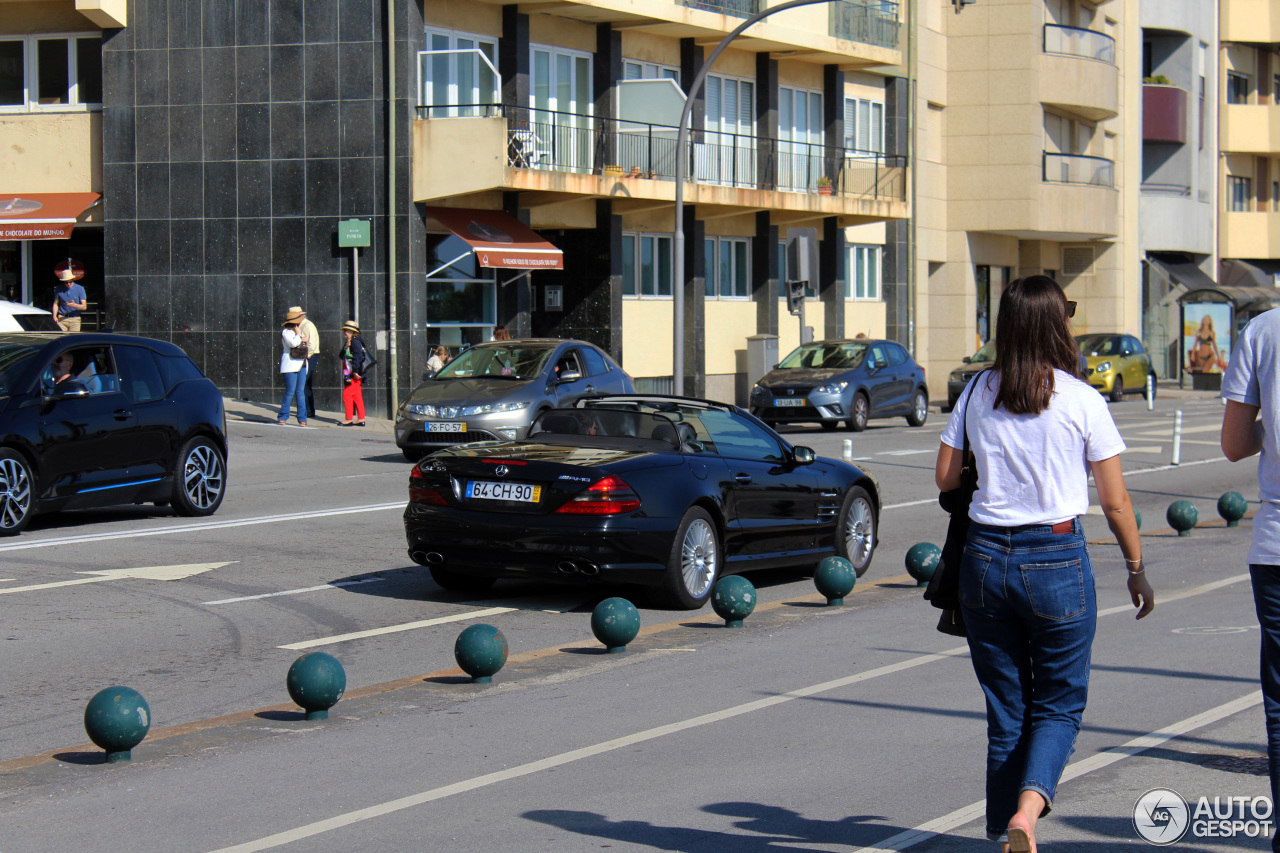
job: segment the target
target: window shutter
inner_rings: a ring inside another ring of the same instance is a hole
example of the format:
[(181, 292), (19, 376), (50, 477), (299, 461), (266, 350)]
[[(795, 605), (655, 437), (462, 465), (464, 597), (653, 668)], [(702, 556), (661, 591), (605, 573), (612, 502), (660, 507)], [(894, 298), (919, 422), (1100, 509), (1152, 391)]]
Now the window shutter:
[(856, 147), (861, 151), (869, 151), (871, 144), (871, 127), (870, 102), (859, 99), (858, 104), (857, 143)]
[(1087, 246), (1082, 247), (1062, 247), (1062, 271), (1065, 276), (1072, 276), (1094, 274), (1094, 248)]
[(706, 126), (708, 130), (720, 130), (721, 104), (722, 100), (721, 93), (722, 79), (713, 75), (706, 79)]
[(884, 124), (883, 115), (883, 105), (879, 103), (871, 102), (871, 150), (877, 153), (884, 153), (883, 138), (883, 128)]
[(846, 148), (856, 148), (856, 131), (857, 127), (856, 110), (856, 100), (851, 98), (846, 98), (844, 102), (844, 136)]

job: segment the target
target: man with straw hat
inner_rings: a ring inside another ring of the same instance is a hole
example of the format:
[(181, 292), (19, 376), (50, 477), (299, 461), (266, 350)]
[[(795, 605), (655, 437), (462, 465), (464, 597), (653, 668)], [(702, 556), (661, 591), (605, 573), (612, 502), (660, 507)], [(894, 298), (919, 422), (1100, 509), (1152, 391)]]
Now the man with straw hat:
[(60, 283), (55, 292), (52, 314), (62, 331), (75, 333), (81, 331), (81, 312), (87, 310), (87, 296), (83, 286), (77, 282), (84, 276), (83, 267), (77, 262), (69, 259), (54, 270)]
[(309, 319), (304, 309), (299, 306), (293, 306), (288, 309), (290, 313), (296, 312), (302, 316), (298, 326), (298, 332), (308, 344), (309, 352), (305, 385), (303, 398), (305, 403), (305, 409), (308, 417), (314, 417), (316, 413), (312, 385), (318, 363), (321, 345), (317, 327)]

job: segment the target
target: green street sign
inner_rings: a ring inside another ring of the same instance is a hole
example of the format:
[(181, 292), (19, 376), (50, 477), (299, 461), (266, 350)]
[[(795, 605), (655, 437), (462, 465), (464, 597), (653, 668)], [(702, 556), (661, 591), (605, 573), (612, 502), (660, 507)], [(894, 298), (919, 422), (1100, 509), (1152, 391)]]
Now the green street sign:
[(366, 220), (350, 219), (339, 222), (338, 241), (339, 247), (366, 247), (370, 245), (370, 222)]

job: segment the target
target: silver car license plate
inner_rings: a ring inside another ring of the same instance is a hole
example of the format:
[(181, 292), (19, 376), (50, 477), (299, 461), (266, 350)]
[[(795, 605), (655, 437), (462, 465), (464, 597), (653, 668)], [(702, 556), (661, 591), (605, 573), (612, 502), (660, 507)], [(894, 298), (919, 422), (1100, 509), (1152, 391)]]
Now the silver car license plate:
[(529, 502), (538, 503), (542, 486), (505, 482), (471, 481), (467, 483), (466, 498)]
[(467, 431), (466, 422), (439, 422), (435, 423), (429, 423), (425, 425), (428, 432), (455, 433), (462, 433)]
[(806, 398), (775, 398), (774, 403), (775, 407), (802, 407), (808, 404)]

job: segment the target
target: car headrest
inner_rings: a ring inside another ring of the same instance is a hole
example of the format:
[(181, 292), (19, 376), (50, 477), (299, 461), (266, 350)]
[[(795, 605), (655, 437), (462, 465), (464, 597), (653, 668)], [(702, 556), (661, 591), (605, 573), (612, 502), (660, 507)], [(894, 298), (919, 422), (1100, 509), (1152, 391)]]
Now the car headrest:
[(679, 446), (679, 438), (675, 427), (670, 424), (663, 423), (655, 426), (651, 431), (650, 438), (664, 441), (674, 446)]

